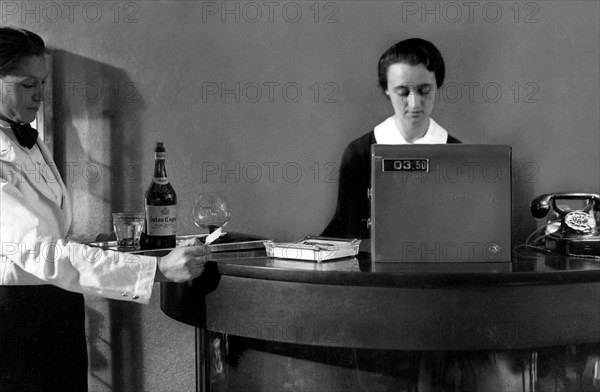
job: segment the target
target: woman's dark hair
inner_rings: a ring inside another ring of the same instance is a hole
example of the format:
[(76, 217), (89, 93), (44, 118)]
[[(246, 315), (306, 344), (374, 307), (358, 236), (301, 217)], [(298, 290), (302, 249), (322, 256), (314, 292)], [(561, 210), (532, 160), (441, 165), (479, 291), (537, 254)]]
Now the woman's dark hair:
[(444, 61), (440, 52), (431, 42), (418, 38), (411, 38), (397, 43), (385, 51), (379, 59), (378, 69), (379, 85), (384, 92), (387, 90), (387, 74), (390, 66), (397, 63), (403, 63), (413, 65), (423, 64), (428, 71), (435, 73), (437, 88), (441, 87), (444, 81), (445, 73), (445, 66)]
[(0, 77), (5, 76), (15, 69), (20, 61), (24, 58), (30, 56), (35, 56), (44, 55), (47, 51), (44, 42), (41, 37), (34, 33), (23, 29), (11, 27), (0, 27)]

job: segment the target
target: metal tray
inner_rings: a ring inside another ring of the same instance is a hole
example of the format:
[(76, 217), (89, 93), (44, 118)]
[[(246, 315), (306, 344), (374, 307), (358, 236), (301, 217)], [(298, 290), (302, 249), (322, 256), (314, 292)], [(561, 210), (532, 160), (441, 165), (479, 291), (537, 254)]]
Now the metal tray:
[[(267, 239), (251, 239), (256, 237), (245, 236), (233, 233), (227, 233), (223, 232), (217, 241), (209, 245), (208, 245), (212, 253), (221, 252), (228, 252), (255, 249), (264, 249)], [(116, 251), (118, 248), (116, 241), (110, 241), (108, 242), (99, 242), (89, 243), (88, 245)], [(197, 235), (185, 235), (176, 237), (176, 241), (177, 245), (186, 240), (197, 238), (203, 243), (208, 234), (199, 234)], [(126, 253), (151, 255), (154, 253), (166, 254), (174, 248), (167, 248), (165, 249), (130, 251)]]

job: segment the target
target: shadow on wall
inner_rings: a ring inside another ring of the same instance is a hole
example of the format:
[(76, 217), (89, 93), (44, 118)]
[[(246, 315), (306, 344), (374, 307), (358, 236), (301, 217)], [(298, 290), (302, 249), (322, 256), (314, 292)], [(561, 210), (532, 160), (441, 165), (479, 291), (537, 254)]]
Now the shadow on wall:
[[(141, 118), (146, 106), (135, 85), (128, 76), (125, 71), (75, 54), (60, 50), (53, 50), (53, 99), (55, 143), (55, 160), (70, 189), (81, 189), (91, 193), (95, 198), (91, 202), (102, 202), (114, 211), (129, 207), (132, 199), (129, 195), (142, 195), (144, 187), (141, 176), (141, 140), (143, 135)], [(109, 216), (103, 214), (102, 220)]]
[[(111, 230), (110, 212), (142, 208), (131, 195), (143, 195), (144, 185), (141, 180), (140, 140), (142, 136), (141, 118), (146, 106), (134, 84), (125, 71), (94, 60), (61, 50), (54, 50), (52, 54), (52, 98), (55, 160), (72, 196), (74, 211), (73, 227), (75, 232), (103, 232)], [(92, 298), (87, 304), (89, 360), (91, 376), (110, 391), (143, 391), (143, 354), (140, 328), (141, 306), (134, 303)]]

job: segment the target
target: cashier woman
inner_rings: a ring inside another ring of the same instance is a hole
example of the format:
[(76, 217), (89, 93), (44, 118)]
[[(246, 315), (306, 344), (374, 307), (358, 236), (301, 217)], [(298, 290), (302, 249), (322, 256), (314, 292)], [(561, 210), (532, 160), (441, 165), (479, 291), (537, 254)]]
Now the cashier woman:
[(394, 45), (384, 52), (379, 60), (378, 67), (379, 86), (390, 102), (394, 113), (371, 131), (351, 142), (345, 150), (341, 160), (337, 204), (334, 216), (322, 234), (328, 236), (347, 238), (369, 238), (367, 223), (369, 216), (369, 204), (367, 196), (370, 180), (370, 149), (372, 144), (434, 144), (457, 143), (460, 142), (430, 117), (435, 101), (436, 91), (443, 85), (445, 74), (445, 66), (441, 53), (432, 43), (422, 39), (414, 38), (402, 41)]
[(90, 247), (74, 241), (69, 234), (72, 216), (69, 194), (53, 162), (51, 153), (29, 125), (35, 118), (43, 99), (42, 90), (48, 76), (45, 44), (37, 34), (21, 29), (1, 27), (0, 32), (0, 284), (0, 391), (87, 391), (87, 357), (84, 324), (84, 302), (81, 293), (145, 304), (149, 301), (155, 280), (182, 282), (198, 277), (203, 272), (208, 252), (204, 246), (180, 247), (163, 257), (136, 256)]
[[(381, 55), (378, 65), (379, 86), (391, 104), (394, 114), (366, 134), (351, 142), (346, 148), (341, 161), (337, 205), (334, 216), (322, 234), (326, 236), (349, 238), (370, 238), (367, 223), (369, 216), (369, 204), (367, 193), (370, 183), (370, 149), (372, 144), (432, 144), (461, 143), (430, 117), (434, 106), (436, 93), (444, 82), (445, 66), (441, 53), (430, 41), (414, 38), (402, 41), (392, 46)], [(454, 390), (457, 385), (461, 391), (490, 391), (498, 392), (515, 390), (512, 386), (520, 386), (519, 391), (529, 391), (530, 371), (533, 366), (530, 353), (481, 351), (483, 352), (431, 353), (421, 353), (418, 376), (414, 375), (413, 380), (418, 380), (418, 386), (413, 385), (411, 390), (416, 389), (420, 391)]]

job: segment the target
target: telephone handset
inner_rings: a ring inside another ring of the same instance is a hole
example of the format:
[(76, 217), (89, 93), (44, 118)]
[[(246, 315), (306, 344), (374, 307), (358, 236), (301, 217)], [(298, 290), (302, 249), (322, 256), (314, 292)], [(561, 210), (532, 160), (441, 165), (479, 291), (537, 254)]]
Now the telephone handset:
[[(561, 220), (559, 229), (545, 236), (545, 245), (548, 250), (564, 254), (577, 255), (600, 255), (600, 234), (594, 213), (594, 211), (600, 211), (600, 195), (587, 193), (557, 193), (540, 195), (531, 201), (531, 211), (533, 216), (539, 219), (543, 218), (550, 212), (551, 208), (558, 214)], [(557, 200), (576, 200), (585, 202), (585, 206), (581, 209), (577, 210), (561, 207), (557, 204)]]

